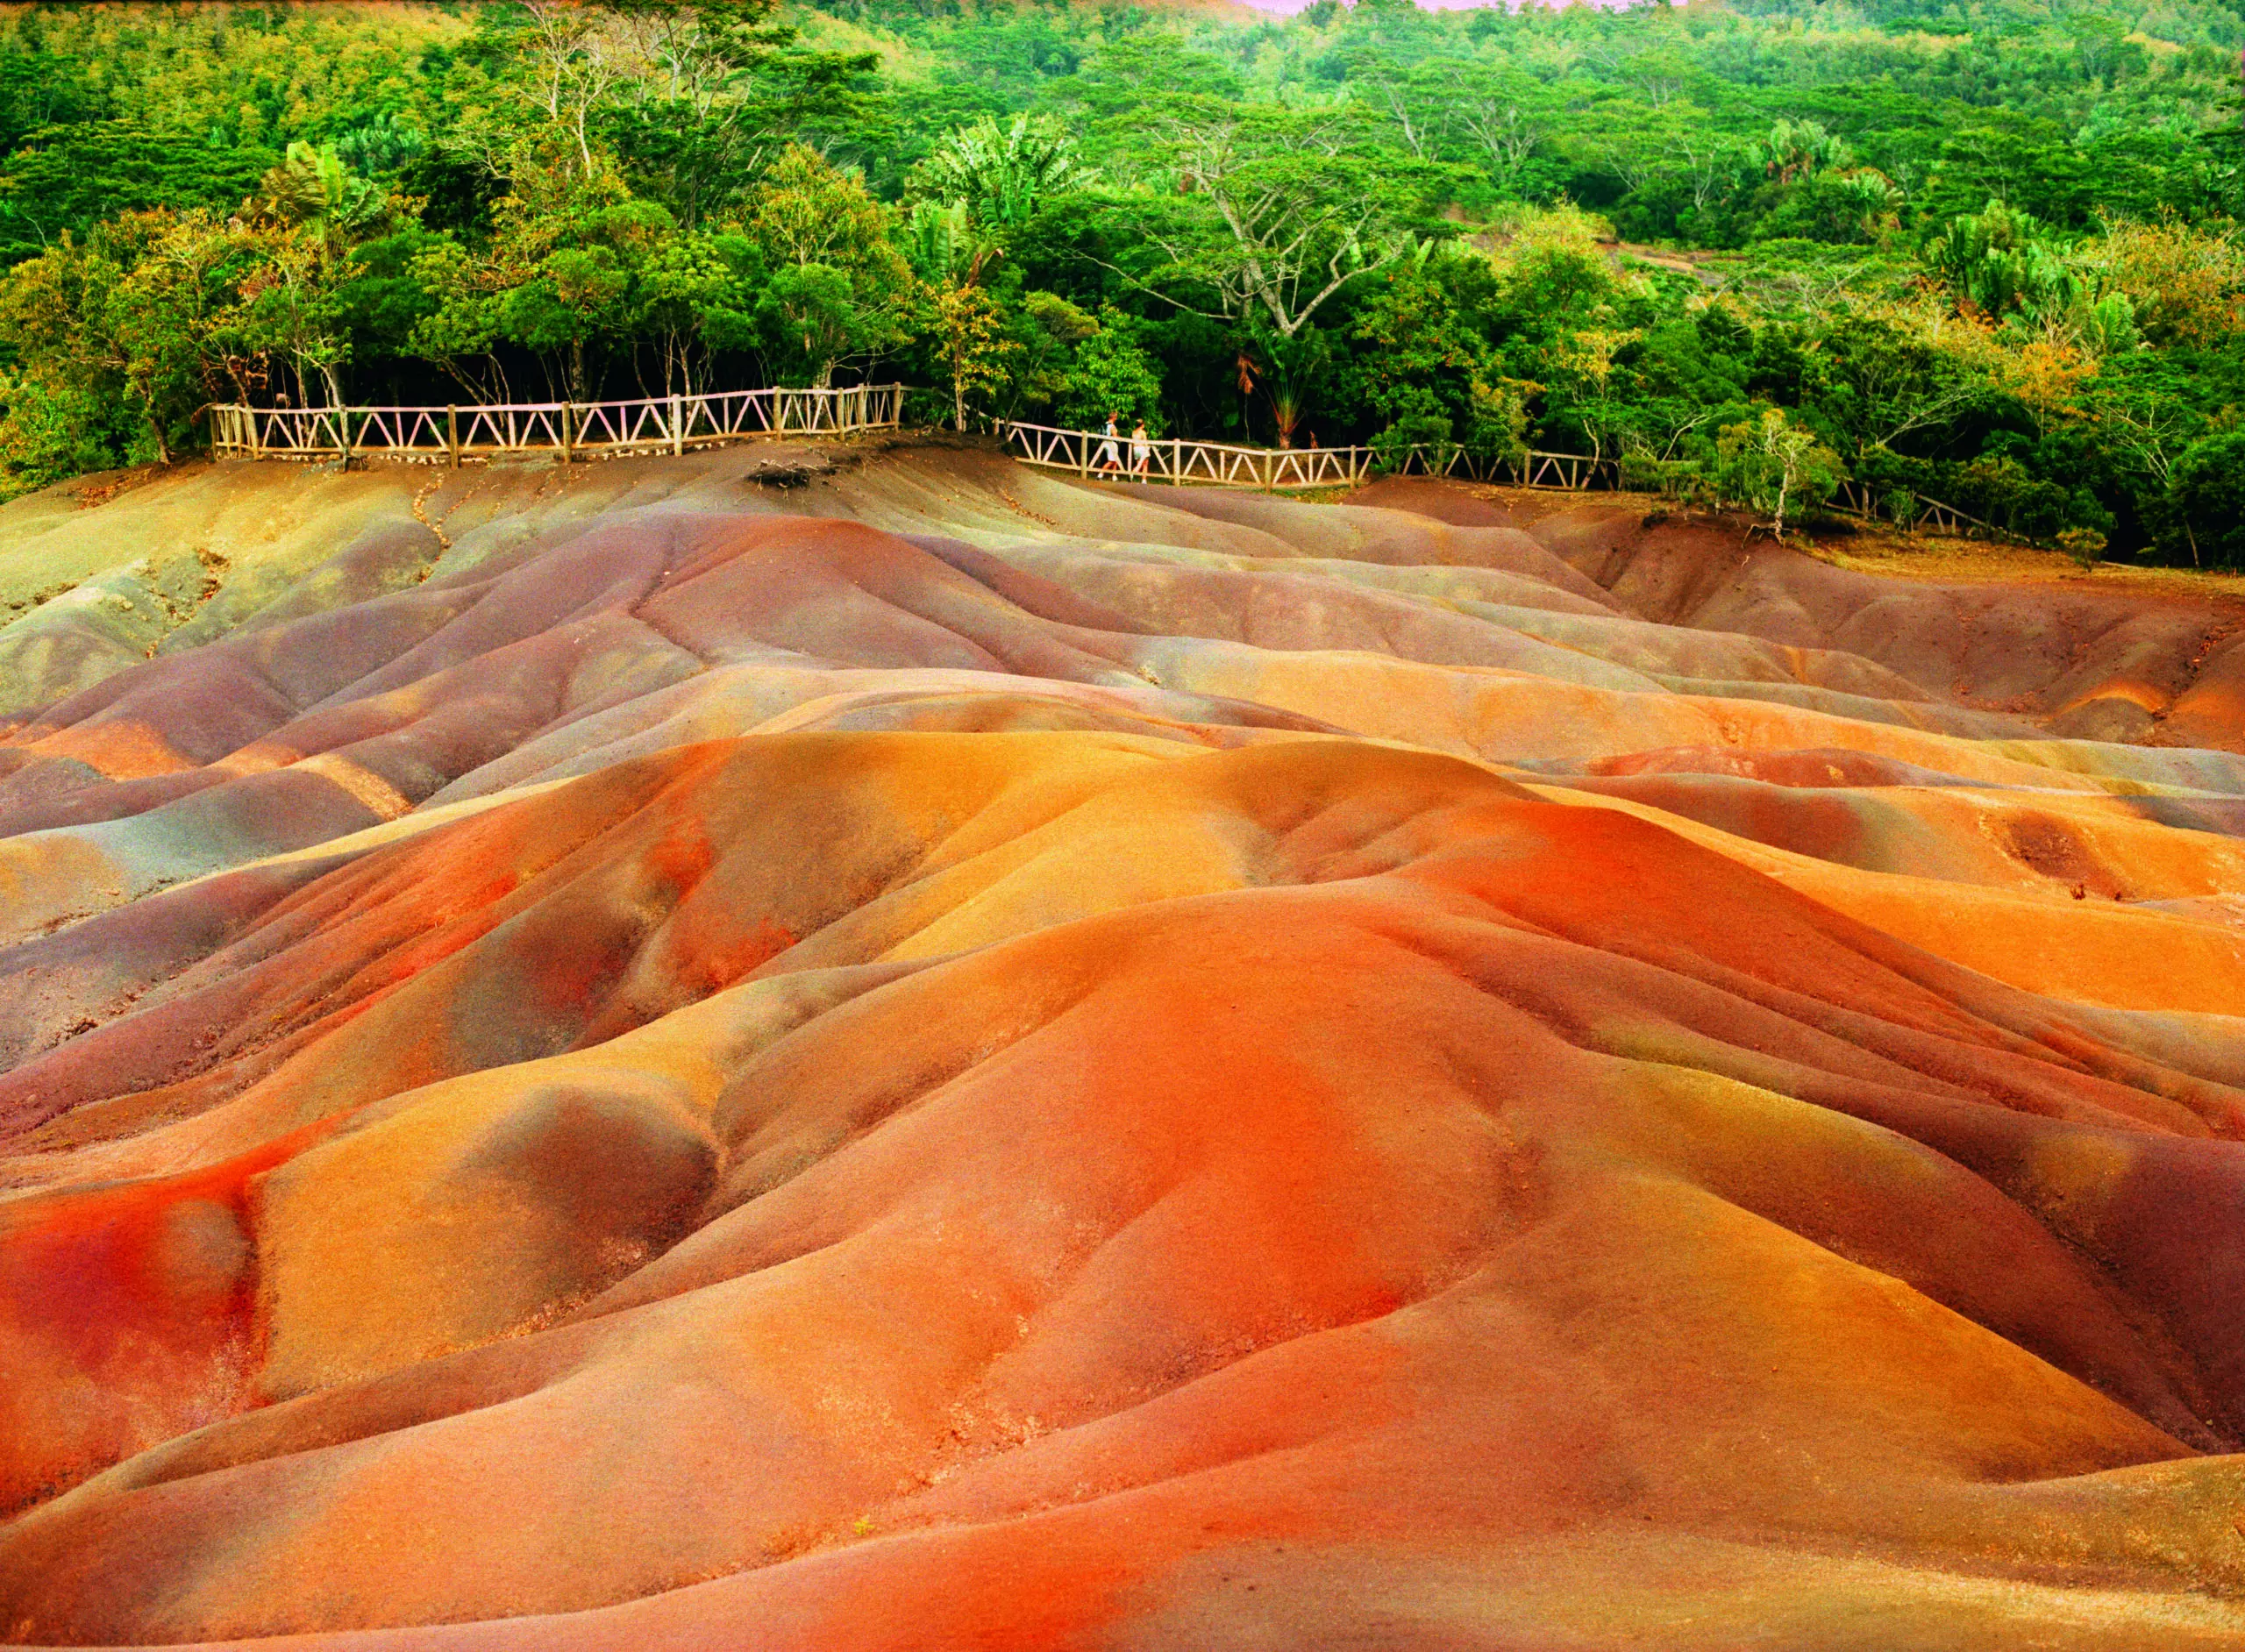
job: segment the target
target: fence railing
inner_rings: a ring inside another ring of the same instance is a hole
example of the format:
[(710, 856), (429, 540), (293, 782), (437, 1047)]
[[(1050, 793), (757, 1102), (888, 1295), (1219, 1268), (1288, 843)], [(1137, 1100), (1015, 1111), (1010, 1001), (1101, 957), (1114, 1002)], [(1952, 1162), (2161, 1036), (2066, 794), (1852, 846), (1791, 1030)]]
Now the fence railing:
[[(997, 425), (1013, 454), (1024, 463), (1073, 472), (1087, 478), (1287, 491), (1358, 486), (1385, 461), (1398, 474), (1456, 476), (1525, 488), (1573, 491), (1621, 486), (1621, 465), (1615, 459), (1529, 450), (1515, 456), (1475, 455), (1456, 443), (1416, 445), (1386, 453), (1367, 446), (1273, 449), (1169, 438), (1135, 442), (1130, 437), (1001, 420)], [(2027, 544), (2026, 538), (1925, 495), (1910, 494), (1911, 519), (1904, 528)], [(1826, 509), (1866, 520), (1889, 515), (1871, 488), (1846, 481)]]
[(767, 388), (602, 402), (288, 409), (226, 405), (212, 407), (213, 452), (217, 456), (316, 460), (381, 454), (449, 462), (531, 451), (553, 451), (564, 459), (646, 452), (675, 452), (766, 435), (827, 435), (898, 426), (904, 387), (892, 384), (823, 389)]
[[(2028, 538), (1970, 515), (1955, 507), (1906, 490), (1898, 490), (1906, 495), (1912, 519), (1902, 525), (1910, 530), (1927, 529), (1960, 538), (1982, 537), (2019, 544), (2032, 544)], [(1868, 520), (1884, 516), (1892, 521), (1895, 514), (1891, 506), (1882, 512), (1880, 497), (1867, 485), (1843, 481), (1827, 508), (1839, 513)]]
[(1619, 462), (1610, 458), (1528, 450), (1516, 456), (1472, 454), (1459, 445), (1415, 445), (1408, 449), (1398, 467), (1399, 473), (1448, 476), (1463, 475), (1475, 481), (1500, 483), (1523, 488), (1574, 491), (1620, 486)]
[[(999, 426), (1010, 451), (1023, 463), (1078, 473), (1082, 477), (1284, 491), (1360, 486), (1383, 461), (1381, 453), (1370, 446), (1272, 448), (1169, 438), (1146, 439), (1003, 420)], [(1516, 459), (1474, 456), (1456, 444), (1415, 445), (1388, 455), (1397, 471), (1436, 475), (1465, 474), (1476, 481), (1509, 481), (1518, 486), (1578, 490), (1614, 480), (1614, 462), (1586, 456), (1530, 452)]]
[(1364, 447), (1273, 449), (1177, 438), (1143, 439), (1006, 420), (1001, 426), (1008, 449), (1023, 463), (1075, 472), (1085, 477), (1275, 490), (1355, 487), (1371, 472), (1372, 451)]

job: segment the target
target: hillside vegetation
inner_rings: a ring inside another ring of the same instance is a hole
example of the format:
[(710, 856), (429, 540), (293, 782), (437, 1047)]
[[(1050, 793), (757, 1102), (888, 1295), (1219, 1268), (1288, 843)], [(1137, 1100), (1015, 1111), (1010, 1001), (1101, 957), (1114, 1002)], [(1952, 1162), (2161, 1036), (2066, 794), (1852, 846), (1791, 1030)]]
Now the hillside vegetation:
[(2245, 562), (2245, 253), (2237, 72), (2245, 14), (2235, 4), (1748, 4), (1424, 13), (1398, 0), (1322, 1), (1292, 19), (1230, 9), (845, 1), (788, 11), (751, 4), (11, 7), (0, 24), (0, 491), (194, 450), (207, 402), (587, 398), (723, 384), (901, 378), (922, 388), (916, 416), (964, 425), (998, 416), (1275, 442), (1457, 443), (1485, 457), (1532, 446), (1618, 458), (1629, 481), (1684, 499), (1798, 511), (1852, 480), (1902, 522), (1928, 496), (2072, 552), (2203, 566)]

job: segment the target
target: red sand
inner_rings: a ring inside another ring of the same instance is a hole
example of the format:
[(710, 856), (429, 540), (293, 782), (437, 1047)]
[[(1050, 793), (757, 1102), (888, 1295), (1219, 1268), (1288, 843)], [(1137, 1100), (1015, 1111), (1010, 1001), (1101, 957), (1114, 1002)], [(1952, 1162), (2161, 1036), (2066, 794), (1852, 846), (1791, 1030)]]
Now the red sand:
[[(1896, 585), (1886, 630), (1715, 624), (1690, 554), (1583, 516), (1525, 534), (1399, 512), (1071, 488), (976, 459), (903, 459), (801, 498), (495, 511), (484, 540), (386, 594), (308, 580), (274, 612), (29, 710), (0, 749), (0, 1626), (19, 1644), (377, 1647), (2216, 1647), (2245, 1642), (2245, 760), (2051, 737), (2060, 668), (1939, 640), (1956, 597)], [(1999, 711), (1935, 680), (1934, 658), (2032, 689)]]

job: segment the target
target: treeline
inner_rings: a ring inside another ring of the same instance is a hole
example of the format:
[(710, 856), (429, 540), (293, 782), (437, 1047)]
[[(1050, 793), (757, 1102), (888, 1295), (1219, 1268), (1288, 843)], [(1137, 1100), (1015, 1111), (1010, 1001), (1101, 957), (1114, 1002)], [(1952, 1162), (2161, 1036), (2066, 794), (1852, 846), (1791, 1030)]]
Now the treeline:
[(2245, 562), (2245, 287), (2234, 71), (2245, 16), (2216, 4), (2162, 11), (2156, 35), (2120, 14), (2031, 6), (1758, 6), (1422, 13), (1398, 0), (1322, 1), (1297, 20), (1144, 9), (841, 0), (783, 20), (768, 4), (537, 4), (467, 7), (23, 8), (0, 26), (0, 489), (194, 448), (206, 402), (539, 399), (896, 376), (922, 388), (920, 418), (1146, 419), (1158, 431), (1290, 442), (1459, 445), (1486, 456), (1532, 446), (1614, 457), (1638, 486), (1796, 513), (1850, 479), (1899, 518), (1928, 496), (2070, 549), (2208, 563)]

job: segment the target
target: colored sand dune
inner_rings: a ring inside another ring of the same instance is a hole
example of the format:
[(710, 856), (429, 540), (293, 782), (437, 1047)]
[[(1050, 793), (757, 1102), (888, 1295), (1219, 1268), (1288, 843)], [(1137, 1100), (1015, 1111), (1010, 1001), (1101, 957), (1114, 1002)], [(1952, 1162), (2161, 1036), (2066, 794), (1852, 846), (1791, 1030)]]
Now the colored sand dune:
[(909, 447), (766, 487), (743, 451), (553, 472), (196, 470), (84, 510), (51, 493), (0, 513), (0, 1628), (15, 1643), (352, 1648), (2217, 1647), (2245, 1637), (2245, 616), (2206, 602), (2067, 586), (1880, 580), (1608, 502), (1514, 509), (1435, 483), (1384, 483), (1352, 506), (1066, 484), (975, 452)]

